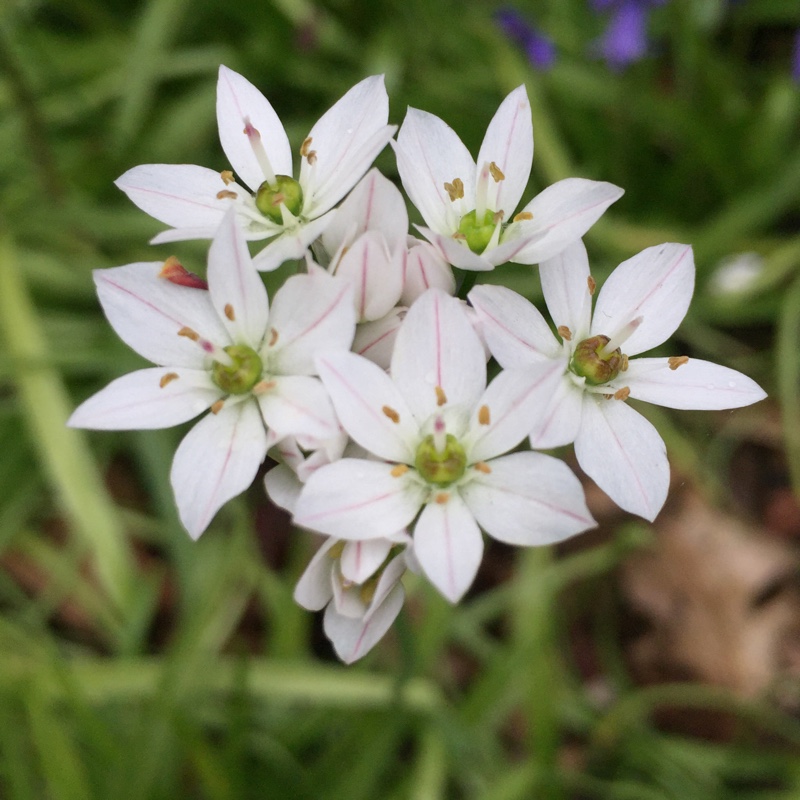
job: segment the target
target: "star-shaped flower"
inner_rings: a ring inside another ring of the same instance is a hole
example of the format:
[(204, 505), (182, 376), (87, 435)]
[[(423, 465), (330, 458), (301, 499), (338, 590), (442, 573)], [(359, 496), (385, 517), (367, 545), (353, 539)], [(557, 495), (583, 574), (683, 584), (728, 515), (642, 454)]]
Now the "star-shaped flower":
[(318, 269), (312, 274), (290, 277), (276, 294), (270, 310), (264, 285), (255, 269), (232, 211), (228, 213), (210, 247), (208, 262), (208, 290), (177, 284), (161, 276), (162, 263), (140, 263), (94, 272), (100, 302), (113, 328), (128, 345), (158, 366), (137, 371), (117, 379), (79, 406), (68, 421), (71, 426), (98, 429), (154, 429), (180, 424), (210, 409), (178, 445), (170, 476), (182, 522), (193, 537), (200, 535), (223, 504), (250, 485), (271, 444), (288, 435), (323, 441), (338, 434), (339, 426), (325, 389), (315, 375), (314, 356), (321, 351), (349, 349), (355, 328), (351, 288)]
[(616, 267), (600, 291), (592, 315), (592, 296), (595, 289), (584, 245), (579, 241), (553, 260), (540, 264), (543, 294), (559, 334), (556, 338), (538, 310), (520, 295), (502, 286), (476, 286), (468, 297), (477, 311), (488, 348), (503, 367), (514, 368), (548, 361), (568, 365), (545, 413), (531, 422), (531, 446), (546, 449), (575, 442), (575, 454), (582, 469), (622, 508), (653, 521), (662, 507), (668, 491), (669, 467), (664, 443), (654, 426), (625, 402), (629, 397), (676, 409), (727, 409), (749, 405), (767, 396), (755, 382), (740, 372), (702, 360), (686, 357), (628, 359), (663, 343), (674, 333), (687, 311), (693, 292), (695, 271), (691, 246), (670, 243), (647, 249)]
[(325, 354), (317, 359), (320, 376), (329, 392), (342, 425), (353, 439), (377, 459), (345, 458), (311, 473), (294, 507), (297, 524), (346, 540), (386, 537), (412, 526), (414, 553), (426, 575), (449, 600), (456, 602), (471, 584), (484, 552), (481, 528), (495, 538), (512, 544), (539, 545), (559, 541), (593, 526), (579, 482), (563, 462), (538, 453), (518, 452), (503, 456), (520, 443), (560, 379), (562, 364), (546, 363), (500, 373), (487, 388), (484, 349), (459, 301), (433, 288), (421, 296), (410, 309), (396, 338), (390, 377), (374, 363), (352, 353)]
[(330, 212), (364, 174), (397, 128), (388, 124), (388, 98), (381, 75), (367, 78), (348, 91), (313, 127), (300, 148), (301, 161), (298, 179), (294, 177), (290, 144), (280, 120), (264, 95), (241, 75), (221, 65), (217, 90), (217, 116), (221, 145), (235, 173), (244, 185), (238, 184), (231, 171), (217, 172), (200, 166), (152, 164), (134, 167), (115, 182), (140, 209), (174, 228), (154, 237), (153, 243), (212, 237), (229, 205), (233, 205), (247, 240), (271, 240), (253, 261), (259, 270), (273, 270), (289, 259), (301, 258), (331, 220)]
[(428, 226), (419, 228), (453, 266), (469, 270), (488, 270), (507, 261), (533, 265), (558, 254), (564, 247), (582, 236), (610, 205), (623, 194), (623, 190), (611, 184), (575, 178), (559, 181), (536, 196), (517, 215), (513, 215), (528, 182), (533, 158), (533, 136), (530, 107), (525, 87), (521, 85), (506, 97), (489, 125), (478, 155), (477, 165), (457, 134), (437, 116), (410, 107), (394, 144), (400, 176), (406, 191)]

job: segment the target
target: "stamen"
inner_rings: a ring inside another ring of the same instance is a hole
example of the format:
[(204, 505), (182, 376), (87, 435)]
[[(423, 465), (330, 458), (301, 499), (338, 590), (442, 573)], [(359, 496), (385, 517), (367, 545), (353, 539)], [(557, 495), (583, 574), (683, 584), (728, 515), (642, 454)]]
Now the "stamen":
[(272, 390), (276, 386), (276, 382), (273, 380), (262, 380), (254, 385), (251, 390), (252, 393), (257, 395), (265, 393)]
[(489, 164), (484, 164), (478, 177), (476, 189), (476, 203), (475, 214), (476, 220), (483, 220), (486, 212), (488, 198)]
[(627, 370), (629, 366), (629, 359), (627, 355), (623, 353), (620, 369), (621, 372), (627, 371)]
[(197, 275), (187, 270), (183, 267), (175, 256), (171, 256), (166, 259), (158, 276), (178, 285), (192, 288), (208, 290), (208, 283)]
[(220, 176), (225, 185), (228, 185), (235, 182), (234, 176), (232, 171), (228, 170), (224, 170), (220, 172)]
[(447, 398), (445, 392), (441, 386), (436, 386), (435, 390), (437, 401), (437, 405), (441, 407), (442, 406), (447, 403)]
[(178, 374), (174, 372), (170, 372), (163, 375), (159, 382), (159, 386), (163, 389), (170, 383), (175, 380), (179, 378)]
[(491, 420), (489, 407), (486, 404), (480, 407), (478, 414), (478, 423), (485, 426), (489, 425)]
[(466, 235), (460, 232), (457, 232), (453, 234), (452, 238), (456, 240), (461, 240), (466, 241)]
[(230, 199), (234, 199), (234, 200), (238, 198), (238, 193), (228, 190), (220, 190), (216, 195), (217, 200)]
[(489, 166), (489, 170), (493, 179), (497, 182), (505, 179), (505, 175), (499, 168), (493, 160)]
[(266, 182), (271, 186), (275, 186), (277, 182), (275, 173), (272, 167), (262, 142), (260, 132), (251, 124), (249, 116), (244, 117), (245, 127), (243, 132), (247, 135), (251, 147), (264, 175)]
[(221, 399), (215, 402), (210, 408), (211, 412), (216, 415), (221, 411), (224, 406), (225, 401)]
[(533, 219), (533, 214), (530, 212), (524, 211), (514, 215), (513, 222), (527, 221)]
[(587, 277), (587, 283), (590, 295), (593, 296), (595, 292), (597, 284), (593, 277), (591, 275)]
[(569, 327), (561, 325), (563, 326), (558, 326), (557, 331), (558, 333), (564, 341), (572, 341), (572, 333)]
[(382, 408), (382, 413), (390, 419), (393, 423), (398, 424), (400, 420), (399, 413), (392, 408), (385, 404)]
[(611, 355), (615, 350), (619, 349), (622, 344), (636, 331), (643, 321), (643, 317), (639, 316), (634, 319), (626, 325), (625, 325), (613, 335), (602, 349), (598, 351), (598, 356), (604, 359)]
[(409, 467), (405, 464), (396, 464), (390, 472), (391, 476), (396, 478), (400, 477), (409, 471)]
[(493, 218), (493, 224), (498, 225), (503, 221), (505, 214), (504, 210), (501, 210), (494, 213)]
[(233, 306), (229, 303), (224, 306), (224, 313), (226, 317), (229, 321), (235, 321), (235, 314)]
[(681, 366), (689, 362), (689, 356), (677, 356), (668, 358), (668, 362), (670, 370), (677, 370)]
[(305, 158), (310, 166), (313, 166), (317, 159), (317, 154), (315, 150), (310, 150), (310, 146), (313, 140), (313, 137), (307, 137), (303, 142), (300, 149), (300, 155)]
[(435, 502), (441, 505), (446, 504), (450, 498), (450, 494), (447, 492), (440, 492), (435, 495)]
[(195, 331), (188, 327), (184, 326), (177, 332), (179, 336), (188, 338), (195, 342), (199, 342), (200, 338), (199, 334), (195, 332)]
[(270, 328), (270, 338), (267, 346), (273, 347), (276, 343), (279, 337), (278, 331), (274, 328)]
[(629, 387), (623, 387), (613, 394), (614, 399), (623, 401), (627, 399), (630, 395), (630, 391)]
[(473, 468), (476, 470), (484, 474), (491, 474), (491, 469), (488, 464), (482, 461), (474, 463)]
[(463, 181), (459, 178), (455, 178), (452, 183), (444, 182), (444, 188), (450, 198), (451, 202), (454, 202), (459, 199), (463, 199), (464, 195), (464, 186)]

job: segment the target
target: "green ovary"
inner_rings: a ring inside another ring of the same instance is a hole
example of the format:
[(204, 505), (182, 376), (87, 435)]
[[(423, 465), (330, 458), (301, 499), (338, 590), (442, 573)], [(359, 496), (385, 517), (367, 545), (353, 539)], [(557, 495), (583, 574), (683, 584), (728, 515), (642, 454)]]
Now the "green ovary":
[(483, 253), (490, 241), (494, 233), (496, 226), (494, 212), (486, 210), (481, 223), (479, 224), (476, 218), (476, 211), (473, 210), (462, 217), (458, 227), (458, 232), (462, 234), (469, 248), (477, 254)]
[(598, 335), (581, 341), (577, 346), (573, 354), (570, 364), (570, 368), (573, 373), (585, 379), (587, 384), (593, 386), (603, 385), (616, 378), (621, 370), (623, 362), (623, 356), (619, 348), (608, 354), (600, 354), (610, 340), (608, 336)]
[(214, 383), (226, 393), (236, 395), (248, 393), (262, 377), (263, 365), (260, 356), (251, 348), (245, 345), (233, 345), (224, 348), (224, 350), (232, 360), (233, 364), (228, 366), (216, 361), (213, 364), (211, 377)]
[(465, 474), (467, 458), (464, 449), (452, 434), (447, 434), (445, 444), (441, 451), (437, 450), (434, 441), (434, 437), (431, 433), (417, 447), (414, 465), (418, 472), (427, 482), (443, 488), (459, 480)]
[(283, 216), (281, 210), (281, 204), (285, 205), (288, 210), (295, 216), (299, 216), (303, 203), (303, 191), (299, 183), (291, 177), (283, 175), (277, 175), (275, 184), (271, 185), (267, 182), (262, 183), (255, 196), (255, 202), (259, 211), (271, 220), (279, 224), (283, 224)]

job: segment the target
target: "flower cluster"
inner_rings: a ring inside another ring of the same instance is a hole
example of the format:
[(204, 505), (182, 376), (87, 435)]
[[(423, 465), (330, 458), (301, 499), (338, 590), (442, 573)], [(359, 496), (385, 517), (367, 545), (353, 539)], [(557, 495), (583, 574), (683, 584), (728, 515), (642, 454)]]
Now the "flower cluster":
[[(456, 603), (468, 590), (481, 563), (485, 534), (506, 543), (530, 546), (553, 544), (594, 526), (580, 482), (563, 461), (539, 451), (573, 443), (580, 467), (623, 508), (652, 520), (665, 501), (670, 471), (663, 443), (653, 426), (627, 404), (628, 397), (676, 408), (728, 409), (758, 401), (765, 393), (745, 375), (695, 358), (630, 358), (661, 344), (673, 333), (688, 309), (695, 281), (691, 248), (669, 243), (646, 250), (619, 266), (597, 295), (581, 237), (623, 190), (610, 184), (577, 178), (563, 179), (522, 204), (534, 154), (531, 115), (524, 86), (511, 91), (489, 124), (476, 161), (451, 127), (427, 112), (410, 108), (395, 138), (381, 76), (359, 82), (317, 122), (299, 147), (300, 167), (296, 172), (287, 135), (268, 101), (245, 78), (221, 66), (216, 100), (220, 140), (232, 169), (219, 172), (191, 165), (145, 165), (128, 170), (116, 183), (139, 207), (170, 227), (153, 242), (211, 238), (205, 280), (182, 266), (176, 258), (95, 271), (98, 296), (110, 324), (125, 342), (154, 365), (118, 379), (75, 409), (70, 425), (98, 429), (163, 428), (203, 415), (181, 442), (172, 463), (171, 480), (181, 519), (191, 537), (200, 537), (222, 505), (248, 487), (269, 457), (264, 488), (274, 503), (292, 512), (296, 525), (328, 536), (296, 587), (295, 600), (308, 609), (325, 610), (324, 627), (340, 658), (349, 663), (361, 657), (383, 636), (403, 606), (405, 570), (421, 573), (449, 600)], [(482, 284), (467, 292), (477, 274), (509, 261), (539, 267), (552, 325), (525, 298), (501, 286)], [(394, 184), (370, 167), (376, 155), (391, 142), (403, 187), (424, 221), (411, 234), (405, 198)], [(259, 271), (288, 269), (294, 268), (270, 300)]]

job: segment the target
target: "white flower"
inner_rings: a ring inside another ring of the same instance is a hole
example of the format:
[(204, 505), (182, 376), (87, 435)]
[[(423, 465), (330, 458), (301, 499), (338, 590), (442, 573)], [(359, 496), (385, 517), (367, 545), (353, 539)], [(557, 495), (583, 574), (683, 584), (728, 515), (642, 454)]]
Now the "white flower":
[(426, 575), (449, 600), (456, 602), (470, 586), (482, 558), (483, 544), (480, 528), (501, 541), (530, 546), (555, 542), (593, 526), (578, 480), (562, 462), (539, 453), (523, 452), (500, 456), (518, 445), (530, 428), (530, 419), (542, 408), (560, 378), (564, 365), (549, 363), (501, 373), (487, 388), (484, 350), (459, 301), (433, 289), (422, 295), (409, 311), (398, 334), (391, 363), (391, 378), (376, 365), (352, 353), (323, 354), (316, 360), (342, 425), (356, 442), (382, 461), (346, 458), (317, 470), (308, 479), (295, 506), (296, 523), (344, 540), (384, 538), (413, 524), (413, 551)]
[(296, 602), (308, 610), (317, 611), (325, 608), (323, 628), (340, 659), (349, 664), (361, 658), (381, 639), (401, 610), (405, 595), (400, 579), (409, 565), (406, 548), (410, 542), (408, 535), (402, 532), (393, 536), (362, 541), (345, 541), (329, 538), (317, 552), (297, 584), (294, 595)]
[(192, 537), (200, 536), (222, 504), (243, 491), (251, 482), (273, 441), (291, 435), (320, 441), (336, 435), (340, 429), (324, 387), (315, 375), (314, 356), (322, 350), (348, 350), (354, 331), (351, 289), (318, 269), (314, 275), (295, 275), (276, 293), (271, 310), (264, 285), (254, 267), (232, 212), (228, 214), (211, 244), (208, 261), (208, 291), (179, 286), (160, 276), (161, 263), (140, 263), (94, 272), (99, 298), (110, 323), (122, 339), (138, 353), (159, 366), (140, 370), (116, 380), (78, 407), (69, 420), (71, 426), (99, 429), (144, 429), (168, 427), (189, 420), (208, 408), (212, 410), (181, 441), (172, 464), (171, 479), (182, 521)]
[(693, 292), (695, 271), (691, 247), (679, 244), (666, 244), (649, 248), (618, 266), (606, 281), (591, 312), (593, 288), (585, 247), (578, 241), (556, 258), (539, 266), (544, 296), (560, 337), (556, 338), (538, 310), (518, 294), (499, 286), (478, 286), (468, 295), (481, 320), (483, 334), (496, 360), (505, 368), (550, 361), (569, 365), (545, 415), (531, 421), (531, 446), (546, 449), (574, 442), (576, 456), (582, 469), (622, 508), (653, 521), (662, 507), (668, 491), (669, 467), (664, 442), (651, 424), (624, 401), (629, 397), (676, 409), (725, 409), (746, 406), (767, 396), (755, 382), (737, 371), (692, 357), (627, 359), (661, 344), (672, 335), (686, 314)]
[(242, 76), (221, 65), (217, 90), (217, 116), (221, 145), (233, 169), (244, 185), (238, 184), (230, 171), (217, 172), (197, 165), (140, 165), (125, 173), (115, 182), (140, 209), (174, 228), (155, 237), (153, 243), (212, 237), (229, 206), (233, 204), (247, 240), (271, 240), (254, 261), (258, 270), (272, 270), (288, 259), (299, 259), (331, 220), (330, 210), (355, 185), (394, 133), (395, 126), (388, 126), (388, 99), (381, 75), (370, 77), (357, 84), (320, 118), (302, 144), (299, 177), (294, 179), (291, 149), (286, 132), (270, 104), (260, 91)]
[(512, 217), (528, 182), (533, 156), (533, 137), (529, 102), (524, 86), (520, 86), (506, 97), (489, 125), (478, 155), (477, 165), (456, 133), (439, 117), (410, 107), (394, 144), (400, 176), (407, 193), (428, 226), (420, 230), (453, 266), (469, 270), (487, 270), (507, 261), (533, 265), (558, 254), (563, 248), (583, 235), (610, 204), (623, 195), (623, 190), (610, 184), (575, 178), (562, 180), (547, 188), (526, 205), (518, 215)]

